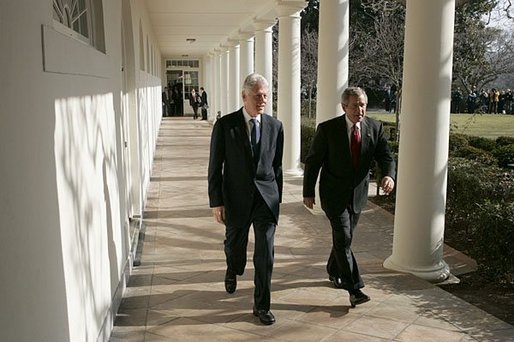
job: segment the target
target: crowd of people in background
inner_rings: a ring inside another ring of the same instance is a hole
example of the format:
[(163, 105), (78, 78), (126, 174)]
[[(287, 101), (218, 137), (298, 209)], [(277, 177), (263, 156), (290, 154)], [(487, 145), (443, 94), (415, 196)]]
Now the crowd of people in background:
[[(474, 86), (467, 95), (459, 87), (452, 89), (451, 96), (451, 113), (468, 113), (472, 114), (477, 113), (500, 114), (514, 114), (514, 89), (505, 89), (495, 88), (477, 90)], [(386, 112), (394, 112), (396, 108), (398, 95), (397, 90), (395, 85), (386, 85), (383, 89), (383, 105)]]
[[(173, 116), (184, 116), (184, 104), (182, 90), (182, 84), (174, 84), (169, 83), (163, 90), (162, 95), (162, 112), (164, 117)], [(195, 120), (201, 116), (201, 120), (207, 120), (208, 100), (207, 93), (203, 87), (200, 87), (199, 93), (193, 88), (186, 98), (189, 99), (189, 103), (193, 110), (193, 118)]]
[(494, 114), (514, 114), (514, 103), (513, 98), (514, 94), (514, 90), (508, 89), (499, 89), (495, 88), (478, 90), (474, 87), (465, 97), (460, 88), (453, 89), (451, 96), (451, 113), (464, 113), (466, 112), (472, 114), (476, 112)]
[[(451, 91), (451, 113), (463, 113), (514, 114), (514, 89), (503, 89), (495, 88), (478, 90), (474, 86), (467, 95), (458, 87)], [(169, 84), (164, 89), (162, 93), (163, 116), (184, 116), (184, 111), (181, 89), (181, 85), (173, 85)], [(193, 119), (200, 118), (199, 111), (201, 109), (201, 119), (206, 120), (208, 106), (207, 99), (207, 94), (202, 86), (197, 93), (194, 88), (189, 95), (189, 103), (193, 110)], [(395, 111), (397, 103), (397, 90), (395, 85), (389, 85), (384, 88), (383, 97), (383, 103), (385, 111), (390, 113)]]
[(182, 84), (177, 84), (173, 85), (170, 83), (168, 83), (168, 86), (164, 88), (162, 94), (162, 98), (163, 116), (183, 116), (184, 112), (182, 96)]

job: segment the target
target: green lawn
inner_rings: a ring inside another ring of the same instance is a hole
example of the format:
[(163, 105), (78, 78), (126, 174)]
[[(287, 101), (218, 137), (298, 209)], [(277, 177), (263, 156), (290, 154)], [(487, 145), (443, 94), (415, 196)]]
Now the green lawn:
[[(452, 132), (461, 133), (468, 135), (485, 137), (494, 139), (500, 136), (514, 136), (514, 115), (477, 114), (473, 115), (467, 114), (451, 114), (451, 126)], [(375, 112), (368, 112), (367, 115), (373, 118), (386, 122), (395, 122), (395, 115)]]

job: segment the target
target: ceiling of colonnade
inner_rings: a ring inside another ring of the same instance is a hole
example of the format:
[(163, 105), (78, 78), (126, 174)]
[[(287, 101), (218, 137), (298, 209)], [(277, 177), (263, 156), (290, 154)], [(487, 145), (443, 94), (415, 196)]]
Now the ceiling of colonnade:
[(271, 20), (276, 17), (275, 9), (277, 4), (286, 3), (291, 0), (144, 0), (150, 17), (151, 24), (163, 57), (173, 57), (177, 56), (200, 57), (227, 43), (227, 39), (236, 39), (240, 31), (253, 31), (252, 23), (256, 20)]

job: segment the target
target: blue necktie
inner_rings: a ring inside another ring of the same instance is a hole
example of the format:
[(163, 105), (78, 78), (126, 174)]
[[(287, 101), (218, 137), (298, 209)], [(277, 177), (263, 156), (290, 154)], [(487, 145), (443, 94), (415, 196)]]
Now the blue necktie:
[(254, 153), (254, 157), (257, 161), (258, 158), (259, 150), (258, 148), (260, 140), (260, 134), (259, 123), (257, 119), (251, 119), (250, 122), (252, 123), (251, 136), (251, 141), (252, 149)]

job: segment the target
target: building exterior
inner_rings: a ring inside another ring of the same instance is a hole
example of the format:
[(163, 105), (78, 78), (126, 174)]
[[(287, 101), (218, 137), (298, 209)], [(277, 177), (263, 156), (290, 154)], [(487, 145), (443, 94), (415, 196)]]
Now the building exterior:
[[(284, 123), (286, 131), (284, 169), (291, 174), (301, 175), (300, 154), (300, 11), (307, 3), (299, 0), (204, 0), (193, 2), (182, 0), (3, 0), (0, 4), (0, 97), (1, 101), (0, 152), (1, 283), (0, 338), (6, 341), (103, 341), (108, 339), (116, 311), (130, 272), (149, 184), (157, 134), (162, 116), (161, 93), (164, 86), (181, 78), (185, 80), (184, 89), (203, 85), (210, 94), (209, 120), (213, 120), (217, 112), (227, 113), (240, 107), (240, 82), (250, 72), (257, 71), (272, 81), (271, 27), (279, 24), (278, 101), (277, 117)], [(401, 127), (412, 132), (400, 146), (402, 157), (399, 172), (406, 185), (399, 184), (399, 224), (395, 229), (395, 244), (389, 266), (435, 280), (448, 276), (440, 244), (443, 234), (449, 107), (450, 83), (454, 0), (408, 0), (407, 5), (406, 68), (403, 110), (424, 107)], [(322, 0), (320, 16), (320, 56), (318, 121), (339, 115), (337, 100), (348, 79), (348, 28), (349, 0)], [(425, 141), (422, 150), (425, 163), (419, 163), (420, 151), (407, 141)], [(418, 190), (427, 194), (421, 204), (414, 196)], [(426, 179), (427, 184), (418, 189), (420, 178)]]

